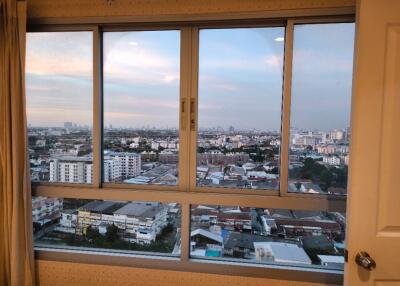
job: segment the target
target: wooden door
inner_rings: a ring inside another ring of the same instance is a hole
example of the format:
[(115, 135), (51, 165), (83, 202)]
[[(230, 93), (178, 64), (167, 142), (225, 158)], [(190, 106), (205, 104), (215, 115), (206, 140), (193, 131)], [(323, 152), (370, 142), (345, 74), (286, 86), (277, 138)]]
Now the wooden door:
[[(400, 0), (359, 0), (357, 4), (357, 11), (356, 40), (352, 120), (350, 176), (349, 185), (347, 246), (349, 251), (349, 257), (345, 272), (345, 285), (354, 286), (358, 285), (395, 286), (400, 286)], [(370, 271), (356, 264), (356, 255), (361, 251), (367, 252), (376, 263), (376, 267)]]

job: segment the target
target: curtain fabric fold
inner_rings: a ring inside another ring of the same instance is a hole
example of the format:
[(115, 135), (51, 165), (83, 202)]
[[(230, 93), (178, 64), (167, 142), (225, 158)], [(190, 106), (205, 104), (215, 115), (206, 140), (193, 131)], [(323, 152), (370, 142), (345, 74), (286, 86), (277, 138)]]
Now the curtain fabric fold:
[(25, 104), (25, 43), (26, 21), (26, 2), (11, 0), (0, 0), (0, 285), (26, 286), (35, 284), (31, 218), (31, 197), (30, 188), (29, 165), (27, 150), (27, 134)]

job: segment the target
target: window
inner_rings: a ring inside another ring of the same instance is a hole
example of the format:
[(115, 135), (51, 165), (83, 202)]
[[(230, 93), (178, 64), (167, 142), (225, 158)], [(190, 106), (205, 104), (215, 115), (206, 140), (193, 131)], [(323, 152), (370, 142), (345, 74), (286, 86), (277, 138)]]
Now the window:
[(105, 251), (119, 253), (143, 252), (161, 255), (180, 256), (180, 206), (175, 203), (165, 204), (154, 202), (89, 200), (79, 199), (70, 199), (39, 197), (33, 197), (32, 202), (32, 211), (35, 246), (39, 248), (46, 248), (74, 250)]
[(349, 160), (350, 120), (351, 91), (352, 81), (353, 47), (352, 43), (354, 36), (354, 24), (350, 23), (334, 24), (294, 25), (294, 32), (292, 91), (289, 169), (289, 180), (288, 191), (315, 194), (324, 194), (343, 195), (347, 194), (347, 176)]
[(92, 84), (93, 57), (92, 52), (92, 32), (64, 32), (60, 33), (27, 33), (27, 50), (26, 81), (29, 151), (31, 171), (31, 181), (36, 182), (52, 182), (88, 184), (92, 183), (92, 170), (93, 166), (92, 149), (92, 127), (93, 123)]
[(279, 189), (279, 152), (283, 70), (284, 36), (284, 27), (276, 28), (218, 29), (208, 29), (200, 30), (199, 64), (198, 127), (197, 170), (197, 186), (256, 189)]
[(179, 31), (148, 31), (144, 32), (108, 32), (103, 35), (104, 51), (104, 143), (103, 182), (114, 182), (139, 184), (177, 185), (179, 169), (179, 91), (180, 35)]
[(294, 266), (321, 267), (331, 269), (343, 269), (344, 263), (343, 253), (344, 249), (345, 227), (345, 214), (337, 212), (307, 211), (299, 210), (253, 208), (239, 206), (191, 205), (191, 239), (190, 252), (192, 257), (211, 260), (238, 261), (249, 263), (287, 265)]
[(58, 258), (58, 251), (71, 260), (88, 259), (100, 264), (121, 259), (123, 265), (137, 265), (179, 270), (226, 273), (226, 267), (238, 274), (283, 277), (289, 271), (295, 271), (295, 279), (317, 282), (324, 277), (334, 284), (342, 281), (346, 217), (346, 188), (350, 133), (349, 127), (354, 25), (345, 18), (323, 19), (291, 19), (286, 21), (236, 24), (221, 22), (186, 25), (129, 26), (99, 25), (88, 31), (61, 31), (66, 27), (28, 34), (27, 85), (29, 148), (32, 179), (34, 237), (39, 256)]

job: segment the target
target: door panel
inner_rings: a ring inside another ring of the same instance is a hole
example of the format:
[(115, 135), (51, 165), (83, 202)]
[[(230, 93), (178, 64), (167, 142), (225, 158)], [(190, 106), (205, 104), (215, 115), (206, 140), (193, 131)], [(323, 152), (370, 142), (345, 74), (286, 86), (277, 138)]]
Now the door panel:
[[(357, 16), (354, 87), (353, 91), (351, 157), (350, 167), (348, 211), (348, 241), (349, 259), (345, 271), (345, 285), (366, 285), (391, 286), (400, 285), (400, 164), (400, 131), (399, 127), (400, 117), (400, 1), (394, 0), (370, 0), (357, 2)], [(365, 251), (376, 261), (376, 268), (370, 271), (358, 266), (355, 261), (356, 256), (359, 251)]]
[(386, 54), (384, 68), (383, 105), (382, 139), (381, 148), (381, 157), (380, 180), (378, 196), (379, 207), (378, 208), (378, 230), (380, 236), (392, 235), (396, 236), (400, 236), (400, 193), (398, 189), (400, 185), (400, 164), (396, 159), (400, 159), (400, 131), (397, 127), (400, 121), (400, 25), (389, 25), (386, 28), (387, 37), (385, 42), (386, 48)]
[(400, 282), (394, 281), (376, 281), (375, 285), (378, 286), (400, 286)]

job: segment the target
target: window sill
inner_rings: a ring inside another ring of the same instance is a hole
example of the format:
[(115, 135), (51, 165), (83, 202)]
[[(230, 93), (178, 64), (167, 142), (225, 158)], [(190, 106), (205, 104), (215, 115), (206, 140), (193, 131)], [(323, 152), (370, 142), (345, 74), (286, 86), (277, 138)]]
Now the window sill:
[(143, 268), (190, 272), (194, 272), (214, 274), (242, 276), (260, 278), (285, 280), (318, 283), (341, 285), (343, 284), (343, 271), (337, 270), (331, 270), (312, 267), (285, 266), (279, 265), (252, 264), (227, 261), (220, 261), (200, 259), (181, 259), (169, 256), (163, 256), (152, 254), (134, 254), (93, 251), (79, 251), (64, 249), (35, 248), (35, 259), (41, 260), (77, 263), (119, 266)]

